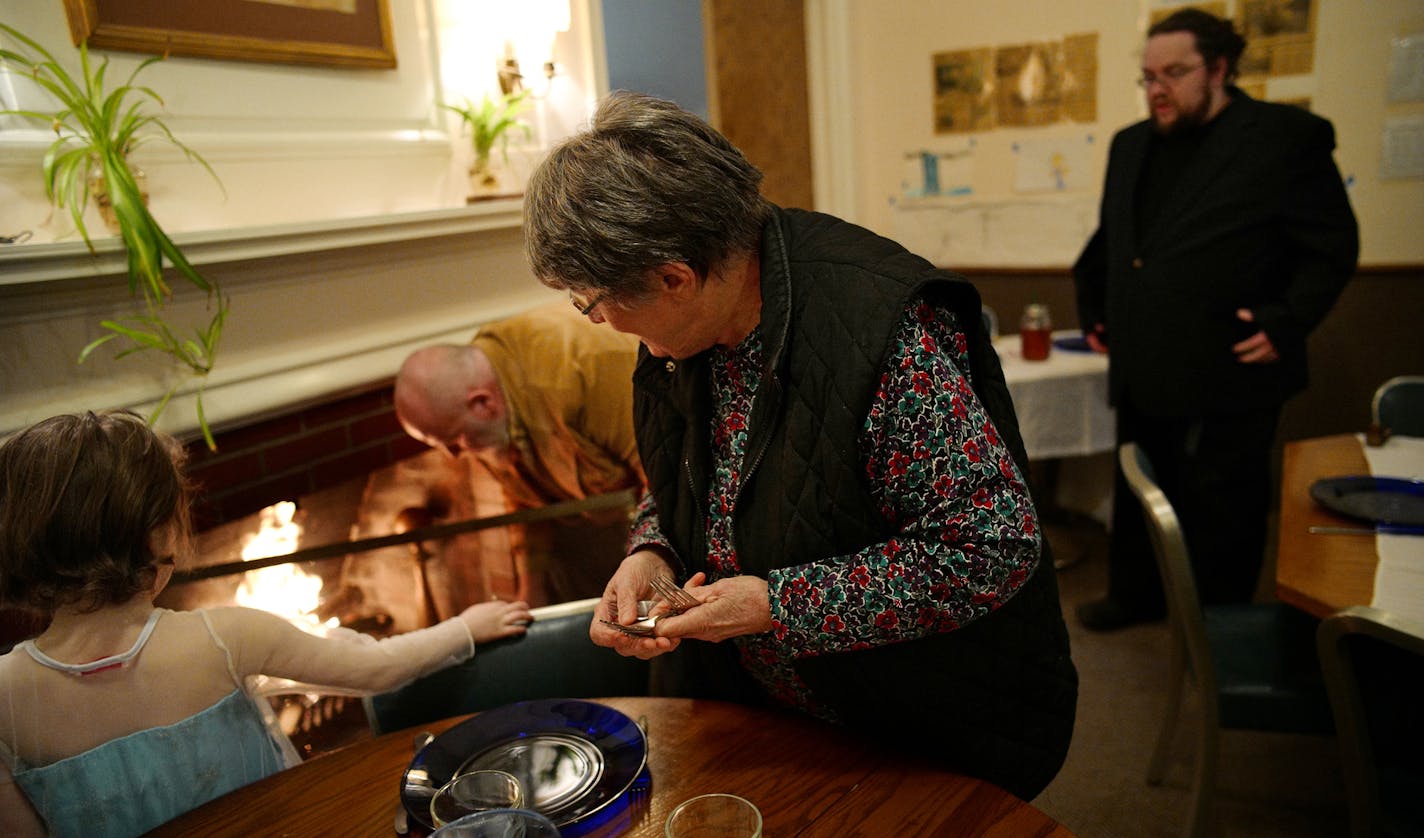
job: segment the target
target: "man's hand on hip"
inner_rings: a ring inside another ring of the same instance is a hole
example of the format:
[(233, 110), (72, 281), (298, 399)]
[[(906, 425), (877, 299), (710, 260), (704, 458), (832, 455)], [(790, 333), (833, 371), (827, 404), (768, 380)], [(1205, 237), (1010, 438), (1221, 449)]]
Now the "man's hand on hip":
[[(1266, 333), (1262, 330), (1231, 346), (1240, 363), (1269, 363), (1279, 360), (1279, 355)], [(1248, 308), (1237, 309), (1236, 316), (1244, 322), (1250, 323), (1254, 322), (1254, 315)]]

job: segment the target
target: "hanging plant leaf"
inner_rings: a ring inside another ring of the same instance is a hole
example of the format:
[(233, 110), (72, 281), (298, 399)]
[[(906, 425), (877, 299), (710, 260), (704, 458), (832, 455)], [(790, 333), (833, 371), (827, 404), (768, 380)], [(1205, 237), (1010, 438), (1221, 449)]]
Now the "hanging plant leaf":
[[(60, 104), (56, 111), (14, 110), (0, 111), (45, 122), (57, 135), (45, 153), (42, 164), (46, 197), (56, 209), (65, 211), (92, 254), (95, 250), (84, 217), (89, 204), (91, 179), (102, 184), (126, 251), (129, 294), (143, 300), (144, 311), (127, 319), (136, 326), (109, 319), (100, 324), (108, 333), (88, 343), (78, 355), (81, 364), (97, 349), (116, 339), (131, 345), (116, 352), (116, 359), (147, 350), (162, 352), (200, 379), (194, 398), (200, 427), (210, 449), (216, 447), (202, 407), (203, 378), (212, 370), (229, 304), (215, 284), (200, 274), (151, 215), (127, 157), (138, 146), (155, 139), (174, 145), (191, 161), (199, 163), (222, 186), (215, 172), (203, 157), (176, 138), (160, 118), (144, 109), (150, 103), (162, 108), (163, 100), (153, 88), (134, 84), (137, 75), (163, 58), (157, 55), (140, 62), (121, 84), (106, 89), (109, 64), (107, 57), (94, 66), (85, 43), (79, 45), (80, 72), (77, 79), (43, 46), (7, 24), (0, 23), (0, 33), (20, 45), (18, 49), (0, 48), (0, 60), (14, 65)], [(217, 301), (217, 309), (206, 327), (196, 330), (198, 341), (177, 339), (163, 314), (174, 293), (164, 276), (165, 261), (189, 283)], [(148, 420), (155, 421), (178, 387), (173, 384)]]

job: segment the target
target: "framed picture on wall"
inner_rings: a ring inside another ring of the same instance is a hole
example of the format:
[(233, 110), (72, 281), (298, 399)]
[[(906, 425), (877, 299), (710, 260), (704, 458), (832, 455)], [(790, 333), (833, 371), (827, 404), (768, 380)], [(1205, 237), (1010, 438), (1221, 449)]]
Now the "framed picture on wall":
[(173, 4), (170, 0), (63, 0), (75, 45), (87, 39), (89, 47), (218, 59), (364, 68), (395, 68), (396, 60), (388, 0), (206, 0)]

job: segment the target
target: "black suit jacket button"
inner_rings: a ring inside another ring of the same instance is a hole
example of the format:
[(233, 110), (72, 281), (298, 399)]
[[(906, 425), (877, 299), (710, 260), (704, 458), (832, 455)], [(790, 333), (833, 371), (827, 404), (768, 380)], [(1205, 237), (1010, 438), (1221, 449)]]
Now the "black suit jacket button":
[(1139, 257), (1137, 257), (1132, 260), (1131, 265), (1134, 269), (1141, 269), (1143, 266), (1143, 260)]

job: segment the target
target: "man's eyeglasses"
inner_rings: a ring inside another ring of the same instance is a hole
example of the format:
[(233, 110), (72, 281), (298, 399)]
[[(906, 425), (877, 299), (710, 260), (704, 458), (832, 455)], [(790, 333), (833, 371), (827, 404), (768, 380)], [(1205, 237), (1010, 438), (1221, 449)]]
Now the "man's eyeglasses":
[(569, 290), (569, 298), (572, 304), (582, 315), (586, 316), (590, 314), (594, 308), (604, 301), (607, 297), (606, 293), (598, 294), (590, 298), (572, 290)]
[(1160, 75), (1145, 72), (1135, 81), (1139, 86), (1145, 89), (1157, 82), (1167, 86), (1173, 85), (1192, 73), (1204, 67), (1204, 62), (1193, 65), (1172, 65), (1163, 69)]

